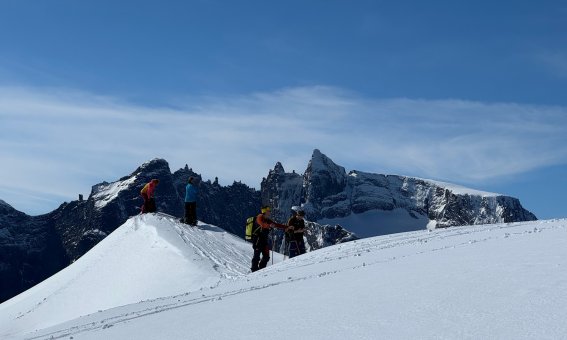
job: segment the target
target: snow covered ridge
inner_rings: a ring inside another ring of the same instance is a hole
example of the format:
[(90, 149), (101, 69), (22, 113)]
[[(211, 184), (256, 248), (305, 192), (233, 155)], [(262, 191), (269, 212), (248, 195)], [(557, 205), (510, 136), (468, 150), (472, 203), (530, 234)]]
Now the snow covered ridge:
[(196, 229), (180, 223), (177, 218), (162, 214), (149, 214), (135, 217), (130, 219), (81, 258), (57, 274), (25, 292), (0, 305), (0, 339), (10, 338), (14, 333), (52, 326), (81, 316), (123, 305), (160, 297), (216, 287), (221, 281), (231, 281), (249, 272), (251, 257), (251, 246), (244, 241), (217, 227), (200, 223)]
[[(363, 239), (326, 248), (284, 261), (252, 274), (241, 273), (252, 251), (246, 243), (211, 226), (202, 226), (198, 229), (187, 228), (166, 217), (144, 216), (129, 221), (73, 265), (31, 290), (0, 306), (0, 338), (15, 339), (221, 339), (377, 339), (564, 339), (567, 332), (567, 315), (565, 267), (567, 263), (567, 220), (557, 220), (462, 227), (405, 233)], [(126, 304), (122, 292), (128, 292), (127, 287), (135, 291)], [(82, 300), (90, 294), (103, 299)], [(99, 304), (83, 308), (84, 303)], [(241, 251), (245, 258), (236, 257)]]
[(354, 170), (349, 172), (316, 149), (303, 176), (295, 173), (286, 173), (279, 162), (276, 167), (262, 183), (262, 194), (263, 202), (270, 202), (276, 208), (275, 215), (281, 217), (287, 214), (292, 206), (303, 204), (309, 219), (320, 223), (333, 225), (338, 224), (355, 233), (360, 237), (365, 237), (430, 228), (537, 220), (535, 215), (523, 208), (517, 198), (465, 188), (457, 185), (412, 177), (394, 175), (374, 174)]

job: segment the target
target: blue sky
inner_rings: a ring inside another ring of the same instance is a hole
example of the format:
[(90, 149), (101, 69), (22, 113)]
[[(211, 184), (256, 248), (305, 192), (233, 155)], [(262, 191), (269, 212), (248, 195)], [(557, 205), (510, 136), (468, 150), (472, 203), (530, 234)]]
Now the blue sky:
[(278, 159), (288, 169), (303, 171), (312, 149), (317, 147), (348, 169), (404, 174), (450, 181), (480, 189), (515, 195), (540, 218), (567, 217), (564, 194), (567, 190), (567, 7), (563, 1), (283, 1), (21, 1), (0, 1), (0, 153), (0, 197), (21, 210), (34, 214), (48, 211), (81, 193), (88, 194), (91, 185), (102, 180), (111, 181), (133, 170), (140, 162), (155, 157), (165, 157), (174, 169), (188, 163), (207, 177), (219, 176), (224, 184), (240, 179), (255, 187)]

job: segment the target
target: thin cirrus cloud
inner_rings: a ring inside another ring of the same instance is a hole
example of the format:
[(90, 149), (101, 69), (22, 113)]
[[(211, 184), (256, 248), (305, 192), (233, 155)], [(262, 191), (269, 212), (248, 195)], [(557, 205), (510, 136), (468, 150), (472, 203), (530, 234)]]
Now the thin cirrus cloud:
[(555, 50), (546, 50), (536, 55), (536, 60), (546, 68), (548, 72), (558, 77), (567, 77), (567, 51)]
[(3, 165), (0, 169), (0, 197), (20, 209), (32, 213), (46, 212), (79, 193), (89, 193), (91, 185), (103, 180), (111, 181), (131, 171), (143, 161), (156, 157), (167, 158), (173, 170), (188, 163), (207, 178), (217, 176), (226, 184), (238, 179), (256, 187), (276, 161), (281, 161), (289, 169), (304, 171), (312, 148), (319, 148), (349, 169), (390, 172), (468, 183), (479, 183), (567, 162), (567, 108), (503, 103), (487, 103), (457, 100), (376, 99), (364, 97), (339, 88), (318, 86), (282, 89), (278, 91), (232, 96), (207, 96), (182, 98), (168, 108), (146, 107), (107, 97), (62, 89), (0, 87), (0, 154)]

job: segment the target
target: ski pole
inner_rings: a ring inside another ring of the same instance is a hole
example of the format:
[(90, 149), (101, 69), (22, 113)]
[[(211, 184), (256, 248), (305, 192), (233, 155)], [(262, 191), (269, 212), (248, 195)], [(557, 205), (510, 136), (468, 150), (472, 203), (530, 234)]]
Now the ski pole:
[(274, 263), (274, 250), (273, 250), (275, 242), (274, 239), (274, 231), (272, 228), (272, 245), (271, 249), (272, 257), (272, 266)]

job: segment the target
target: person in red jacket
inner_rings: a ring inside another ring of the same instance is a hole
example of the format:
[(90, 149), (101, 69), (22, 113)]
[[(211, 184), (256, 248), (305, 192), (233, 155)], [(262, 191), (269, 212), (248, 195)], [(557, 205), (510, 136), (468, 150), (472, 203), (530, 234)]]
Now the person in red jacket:
[(141, 191), (141, 195), (144, 201), (143, 205), (141, 209), (141, 213), (149, 213), (156, 212), (155, 193), (155, 188), (159, 183), (159, 179), (153, 179), (145, 185)]
[(261, 211), (262, 213), (257, 216), (255, 220), (255, 231), (253, 235), (252, 242), (254, 251), (254, 255), (252, 259), (251, 271), (253, 272), (266, 267), (270, 257), (271, 244), (269, 238), (269, 233), (272, 228), (287, 229), (288, 226), (277, 223), (270, 219), (271, 213), (271, 208), (267, 206), (263, 206)]

